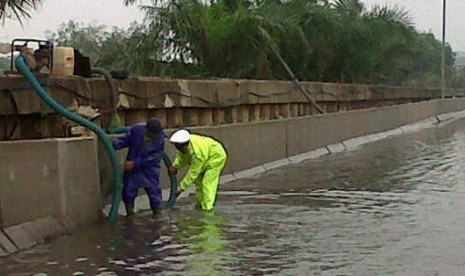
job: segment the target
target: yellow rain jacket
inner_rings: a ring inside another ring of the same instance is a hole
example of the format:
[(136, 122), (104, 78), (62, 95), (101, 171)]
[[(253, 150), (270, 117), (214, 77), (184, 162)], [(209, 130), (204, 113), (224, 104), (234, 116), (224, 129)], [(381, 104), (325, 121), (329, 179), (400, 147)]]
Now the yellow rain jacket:
[(189, 165), (188, 171), (179, 185), (181, 190), (185, 190), (194, 182), (196, 186), (196, 201), (198, 206), (205, 210), (212, 210), (215, 204), (220, 175), (225, 167), (227, 160), (227, 154), (221, 143), (209, 137), (192, 134), (190, 140), (187, 153), (185, 154), (178, 151), (172, 166), (179, 169)]

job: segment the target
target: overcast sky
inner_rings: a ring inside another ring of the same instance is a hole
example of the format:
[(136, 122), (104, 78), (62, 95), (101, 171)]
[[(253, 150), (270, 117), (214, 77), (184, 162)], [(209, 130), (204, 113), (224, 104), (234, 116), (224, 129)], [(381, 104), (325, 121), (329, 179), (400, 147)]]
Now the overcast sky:
[[(26, 20), (23, 27), (16, 22), (7, 19), (2, 27), (0, 24), (0, 42), (10, 42), (13, 38), (20, 37), (27, 37), (44, 38), (44, 32), (48, 30), (56, 31), (61, 23), (64, 23), (72, 19), (78, 22), (101, 24), (109, 26), (127, 27), (133, 21), (141, 21), (143, 17), (143, 13), (136, 7), (126, 7), (122, 4), (124, 0), (46, 0), (44, 5), (36, 12), (32, 12), (32, 19)], [(442, 0), (362, 0), (369, 9), (375, 4), (399, 5), (409, 11), (413, 19), (418, 30), (433, 32), (438, 39), (441, 39), (442, 17)], [(465, 51), (465, 31), (463, 27), (465, 19), (465, 0), (447, 0), (447, 18), (446, 41), (450, 43), (454, 51)]]

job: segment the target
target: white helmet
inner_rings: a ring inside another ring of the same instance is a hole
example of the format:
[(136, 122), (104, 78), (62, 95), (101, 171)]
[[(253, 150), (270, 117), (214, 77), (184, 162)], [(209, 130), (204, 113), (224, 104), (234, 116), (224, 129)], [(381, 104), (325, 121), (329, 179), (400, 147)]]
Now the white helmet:
[(190, 134), (189, 131), (185, 130), (184, 128), (173, 133), (170, 138), (170, 142), (173, 143), (181, 144), (189, 142), (190, 138)]

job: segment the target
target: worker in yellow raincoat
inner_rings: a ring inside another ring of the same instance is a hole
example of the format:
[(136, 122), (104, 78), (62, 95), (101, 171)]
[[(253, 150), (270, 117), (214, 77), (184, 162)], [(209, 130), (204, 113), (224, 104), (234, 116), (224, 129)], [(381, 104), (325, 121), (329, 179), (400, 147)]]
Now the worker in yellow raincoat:
[(179, 168), (190, 166), (182, 181), (178, 184), (177, 196), (186, 189), (193, 183), (196, 185), (196, 203), (202, 210), (212, 210), (215, 204), (216, 200), (220, 177), (222, 172), (225, 167), (228, 157), (225, 149), (220, 142), (210, 137), (192, 134), (188, 130), (182, 129), (173, 133), (170, 138), (170, 142), (174, 144), (178, 152), (169, 171), (170, 175), (176, 175)]

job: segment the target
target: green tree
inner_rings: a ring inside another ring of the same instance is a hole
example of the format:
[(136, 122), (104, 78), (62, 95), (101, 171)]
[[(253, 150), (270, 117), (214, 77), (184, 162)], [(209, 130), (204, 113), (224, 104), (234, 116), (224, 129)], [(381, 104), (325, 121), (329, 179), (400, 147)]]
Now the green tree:
[[(369, 11), (360, 0), (339, 0), (335, 1), (315, 0), (215, 0), (207, 2), (198, 0), (141, 1), (125, 0), (126, 5), (145, 3), (141, 7), (146, 13), (145, 21), (140, 24), (133, 23), (129, 29), (109, 28), (105, 26), (84, 26), (72, 21), (60, 27), (57, 33), (49, 33), (49, 37), (57, 43), (75, 47), (91, 58), (93, 65), (110, 69), (128, 70), (135, 75), (208, 78), (214, 77), (265, 79), (289, 79), (289, 75), (278, 57), (282, 57), (300, 80), (353, 83), (375, 83), (395, 85), (406, 85), (437, 86), (440, 82), (440, 61), (442, 45), (432, 34), (419, 33), (415, 28), (408, 12), (396, 6), (376, 6)], [(453, 69), (454, 57), (451, 48), (447, 47), (447, 76), (451, 84), (459, 82)]]

